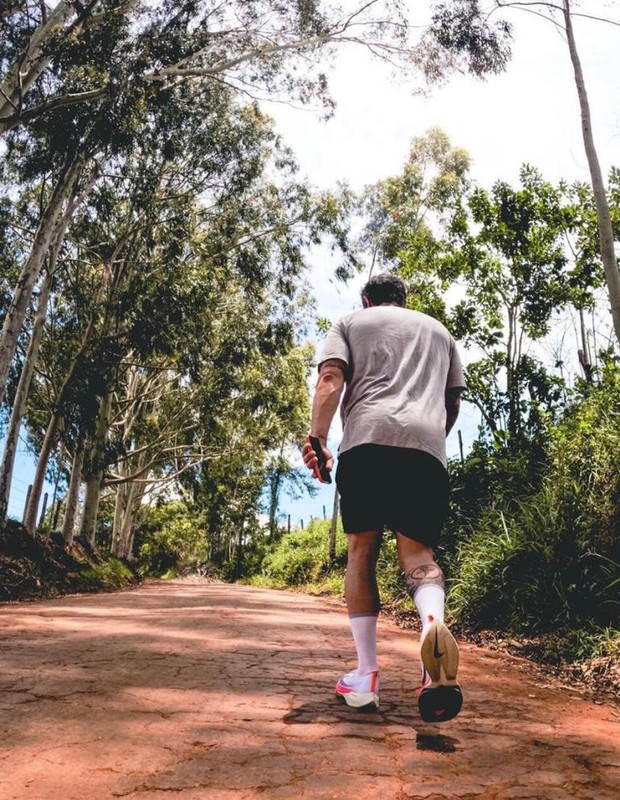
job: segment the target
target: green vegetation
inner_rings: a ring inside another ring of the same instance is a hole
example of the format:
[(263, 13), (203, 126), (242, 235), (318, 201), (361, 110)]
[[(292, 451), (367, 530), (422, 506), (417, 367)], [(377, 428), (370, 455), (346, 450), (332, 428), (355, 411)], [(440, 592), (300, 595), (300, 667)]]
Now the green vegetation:
[(304, 586), (316, 591), (334, 592), (341, 593), (343, 589), (344, 566), (346, 562), (346, 538), (339, 523), (336, 535), (336, 554), (334, 563), (330, 565), (329, 554), (329, 522), (313, 520), (305, 530), (295, 531), (288, 535), (281, 536), (277, 542), (267, 550), (261, 564), (260, 576), (276, 586)]
[[(484, 459), (478, 454), (453, 471), (457, 502), (453, 519), (453, 550), (448, 556), (452, 575), (450, 602), (454, 616), (476, 627), (494, 627), (522, 634), (550, 634), (577, 639), (574, 650), (581, 654), (585, 649), (608, 650), (611, 655), (618, 645), (620, 610), (620, 543), (618, 536), (620, 477), (617, 466), (620, 455), (620, 370), (612, 363), (605, 368), (599, 386), (587, 386), (585, 396), (571, 404), (558, 424), (550, 427), (545, 464), (531, 480), (528, 491), (519, 493), (511, 485), (517, 470), (498, 470), (498, 477), (488, 478), (502, 457), (488, 453)], [(478, 497), (477, 510), (457, 505), (465, 487), (476, 482), (487, 487), (485, 496)]]
[(148, 509), (145, 513), (136, 539), (137, 563), (140, 571), (146, 575), (171, 577), (178, 574), (184, 574), (197, 571), (208, 561), (206, 539), (200, 532), (200, 520), (183, 501), (175, 501)]

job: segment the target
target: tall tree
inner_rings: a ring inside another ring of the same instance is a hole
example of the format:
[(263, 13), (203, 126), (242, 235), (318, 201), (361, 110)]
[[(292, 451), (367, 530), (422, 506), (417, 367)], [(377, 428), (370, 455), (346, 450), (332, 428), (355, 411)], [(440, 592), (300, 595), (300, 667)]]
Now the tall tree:
[(614, 245), (614, 234), (607, 194), (593, 135), (591, 115), (585, 81), (574, 34), (570, 0), (563, 0), (562, 8), (568, 45), (581, 112), (582, 130), (585, 150), (588, 162), (598, 218), (600, 241), (600, 250), (610, 301), (612, 318), (617, 339), (620, 343), (620, 273)]
[(560, 398), (557, 382), (529, 352), (531, 342), (540, 340), (548, 333), (553, 315), (576, 300), (592, 303), (591, 270), (576, 261), (566, 238), (575, 231), (578, 218), (572, 189), (562, 183), (558, 188), (544, 181), (536, 169), (526, 166), (521, 169), (521, 186), (514, 188), (504, 182), (497, 182), (490, 191), (475, 187), (467, 199), (467, 215), (457, 211), (451, 226), (452, 244), (455, 248), (453, 267), (458, 268), (465, 285), (465, 295), (452, 310), (451, 326), (457, 336), (464, 336), (485, 353), (485, 359), (469, 368), (471, 375), (470, 398), (476, 401), (493, 435), (506, 434), (516, 445), (520, 439), (536, 437), (537, 411), (543, 408), (551, 411)]
[[(614, 236), (607, 195), (593, 135), (591, 115), (585, 81), (577, 47), (573, 24), (574, 17), (581, 15), (573, 7), (571, 0), (552, 1), (514, 2), (510, 0), (494, 0), (494, 6), (500, 10), (522, 9), (528, 12), (536, 11), (541, 17), (552, 20), (555, 26), (563, 28), (571, 61), (581, 114), (582, 130), (584, 143), (596, 205), (600, 243), (600, 251), (610, 303), (610, 309), (617, 341), (620, 342), (620, 273), (614, 247)], [(507, 20), (499, 21), (490, 15), (487, 8), (482, 8), (477, 0), (448, 0), (436, 4), (429, 36), (432, 46), (439, 48), (440, 52), (450, 54), (457, 66), (462, 58), (471, 59), (473, 53), (484, 53), (488, 46), (497, 56), (497, 71), (504, 69), (510, 56), (509, 42), (513, 31)], [(604, 23), (603, 17), (589, 17)], [(438, 74), (445, 76), (445, 66)], [(502, 33), (499, 39), (496, 35), (498, 30)]]
[(531, 345), (548, 335), (553, 318), (562, 310), (573, 306), (579, 309), (593, 308), (595, 291), (600, 285), (600, 258), (596, 245), (596, 223), (591, 191), (585, 185), (549, 184), (533, 167), (523, 166), (517, 188), (499, 180), (488, 190), (470, 184), (466, 190), (451, 195), (422, 252), (417, 221), (412, 220), (410, 237), (404, 224), (397, 248), (387, 262), (410, 284), (413, 306), (444, 320), (455, 336), (472, 346), (483, 357), (468, 365), (468, 399), (481, 410), (487, 435), (500, 445), (535, 439), (543, 417), (557, 407), (561, 397), (559, 377), (548, 371), (531, 353)]
[[(66, 242), (67, 267), (60, 276), (54, 325), (43, 351), (46, 373), (54, 377), (47, 400), (29, 418), (38, 443), (39, 464), (26, 518), (32, 531), (47, 461), (57, 438), (69, 437), (65, 448), (71, 453), (86, 433), (92, 435), (83, 467), (87, 488), (84, 536), (93, 539), (98, 499), (106, 486), (118, 490), (115, 548), (127, 552), (133, 514), (143, 489), (174, 480), (185, 471), (221, 453), (200, 432), (196, 423), (197, 386), (213, 377), (203, 374), (204, 363), (222, 362), (215, 372), (216, 381), (260, 334), (265, 347), (273, 347), (272, 338), (288, 331), (296, 318), (295, 298), (306, 245), (329, 235), (347, 249), (340, 202), (332, 195), (317, 196), (296, 180), (290, 155), (272, 131), (270, 121), (254, 106), (240, 108), (228, 102), (226, 90), (219, 106), (216, 96), (197, 98), (180, 86), (177, 98), (170, 97), (162, 112), (166, 126), (149, 118), (139, 145), (129, 157), (111, 159), (71, 227)], [(216, 344), (225, 318), (233, 334), (234, 347), (218, 356)], [(175, 120), (167, 149), (159, 149), (159, 136)], [(280, 171), (279, 185), (266, 179), (275, 163)], [(271, 294), (275, 305), (265, 304), (264, 293)], [(42, 409), (52, 407), (49, 419)]]
[(272, 381), (272, 401), (275, 412), (268, 459), (266, 465), (265, 491), (267, 512), (269, 517), (269, 534), (271, 539), (275, 538), (278, 528), (279, 509), (282, 493), (287, 488), (289, 493), (299, 491), (308, 491), (312, 493), (314, 489), (312, 482), (306, 479), (306, 470), (292, 466), (291, 449), (297, 452), (307, 430), (310, 411), (308, 394), (305, 390), (310, 376), (314, 357), (313, 349), (307, 345), (302, 348), (294, 348), (286, 357), (279, 360), (277, 375)]
[(0, 527), (6, 520), (12, 477), (21, 425), (26, 409), (26, 405), (31, 383), (36, 365), (50, 296), (60, 248), (68, 222), (75, 209), (76, 202), (69, 204), (56, 234), (56, 240), (52, 244), (47, 263), (47, 271), (40, 290), (32, 331), (16, 391), (5, 439), (4, 451), (0, 468)]
[(365, 189), (360, 206), (365, 225), (357, 246), (370, 260), (370, 272), (379, 264), (391, 268), (397, 267), (402, 277), (411, 283), (410, 302), (412, 306), (442, 319), (446, 316), (445, 294), (447, 274), (440, 274), (439, 262), (441, 234), (469, 184), (468, 172), (470, 160), (467, 151), (453, 145), (446, 134), (439, 129), (431, 129), (422, 136), (413, 139), (408, 157), (400, 173)]

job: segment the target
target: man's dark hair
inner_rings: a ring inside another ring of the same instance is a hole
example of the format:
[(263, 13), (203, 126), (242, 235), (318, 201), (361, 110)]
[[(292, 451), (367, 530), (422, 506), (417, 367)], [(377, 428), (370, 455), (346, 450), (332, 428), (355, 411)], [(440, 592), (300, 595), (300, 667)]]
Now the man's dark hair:
[(373, 306), (392, 303), (402, 307), (406, 306), (406, 288), (404, 283), (398, 276), (388, 273), (381, 273), (371, 278), (366, 284), (362, 290), (361, 295), (367, 297), (370, 302)]

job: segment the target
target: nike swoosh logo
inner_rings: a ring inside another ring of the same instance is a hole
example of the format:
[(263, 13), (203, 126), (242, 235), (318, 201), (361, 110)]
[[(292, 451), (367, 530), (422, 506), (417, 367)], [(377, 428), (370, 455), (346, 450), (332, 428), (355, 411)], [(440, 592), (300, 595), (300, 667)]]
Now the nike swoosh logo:
[(438, 637), (437, 630), (435, 636), (434, 652), (433, 654), (435, 658), (439, 658), (443, 656), (443, 653), (439, 651), (438, 646)]

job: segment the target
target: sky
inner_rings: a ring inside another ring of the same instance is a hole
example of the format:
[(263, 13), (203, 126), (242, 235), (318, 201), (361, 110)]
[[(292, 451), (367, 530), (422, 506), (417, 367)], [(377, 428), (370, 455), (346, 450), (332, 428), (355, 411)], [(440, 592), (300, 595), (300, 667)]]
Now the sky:
[[(525, 162), (539, 168), (547, 180), (590, 180), (582, 140), (578, 101), (566, 43), (550, 23), (530, 13), (514, 9), (508, 17), (514, 26), (513, 58), (507, 71), (482, 82), (463, 76), (454, 77), (449, 84), (427, 96), (414, 93), (415, 79), (394, 81), (388, 69), (361, 48), (346, 47), (327, 72), (336, 108), (333, 118), (326, 122), (317, 108), (269, 104), (265, 108), (274, 118), (277, 129), (296, 154), (302, 175), (319, 189), (331, 189), (339, 182), (347, 182), (354, 190), (400, 172), (413, 138), (424, 134), (430, 127), (439, 127), (447, 133), (453, 145), (467, 149), (472, 159), (471, 176), (481, 185), (489, 186), (498, 179), (516, 182), (520, 166)], [(575, 31), (591, 105), (595, 139), (604, 175), (612, 165), (620, 165), (620, 27), (584, 19), (575, 19)], [(316, 315), (334, 320), (358, 307), (363, 275), (344, 286), (333, 278), (336, 265), (325, 250), (313, 252), (309, 279), (317, 305)], [(332, 511), (333, 487), (322, 487), (316, 497), (293, 501), (284, 496), (280, 511), (290, 515), (293, 526)], [(9, 512), (21, 518), (27, 486), (33, 470), (29, 458), (21, 452)], [(457, 457), (459, 428), (467, 445), (476, 433), (477, 415), (464, 403), (461, 415), (447, 443), (448, 457)], [(620, 20), (620, 2), (601, 0), (584, 0), (580, 5), (583, 13), (605, 13)], [(336, 420), (329, 444), (336, 451), (340, 429)]]
[[(453, 145), (467, 149), (472, 160), (471, 177), (488, 188), (499, 179), (516, 183), (521, 165), (526, 162), (540, 169), (546, 180), (590, 181), (583, 144), (580, 111), (567, 44), (550, 22), (525, 11), (512, 10), (507, 18), (514, 26), (513, 57), (507, 72), (483, 81), (460, 75), (427, 97), (412, 93), (412, 83), (391, 80), (389, 71), (360, 48), (349, 48), (341, 54), (328, 76), (336, 107), (334, 117), (325, 123), (315, 109), (280, 106), (269, 108), (279, 130), (295, 152), (302, 172), (316, 187), (326, 189), (344, 181), (355, 190), (400, 172), (413, 138), (424, 134), (430, 127), (439, 127), (448, 134)], [(590, 102), (595, 140), (604, 175), (620, 161), (620, 27), (585, 19), (575, 19), (574, 27)], [(333, 279), (335, 265), (326, 253), (318, 253), (313, 260), (310, 280), (317, 305), (317, 315), (333, 320), (359, 307), (359, 291), (367, 276), (362, 275), (345, 286)], [(294, 525), (331, 513), (334, 488), (321, 486), (316, 498), (282, 499), (281, 509)], [(478, 415), (464, 402), (458, 422), (447, 440), (448, 457), (459, 456), (458, 430), (467, 445), (476, 434)], [(620, 3), (586, 0), (579, 6), (584, 13), (598, 14), (604, 11), (620, 20)], [(341, 430), (338, 419), (333, 425), (328, 446), (335, 452)]]

